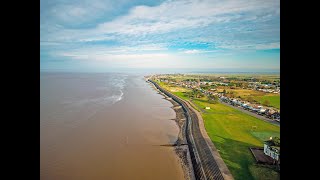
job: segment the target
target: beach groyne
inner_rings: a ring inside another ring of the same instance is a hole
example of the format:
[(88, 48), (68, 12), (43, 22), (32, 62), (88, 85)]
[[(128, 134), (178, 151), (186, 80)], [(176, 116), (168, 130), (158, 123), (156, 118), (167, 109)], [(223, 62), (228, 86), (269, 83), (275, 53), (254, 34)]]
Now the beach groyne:
[(182, 108), (184, 112), (187, 119), (185, 131), (186, 138), (194, 172), (195, 178), (200, 180), (215, 179), (219, 180), (228, 179), (234, 179), (226, 166), (223, 161), (207, 134), (203, 135), (204, 133), (204, 127), (203, 122), (200, 122), (202, 119), (198, 113), (192, 108), (190, 104), (169, 92), (161, 87), (155, 82), (149, 79), (147, 80), (163, 93), (178, 103)]

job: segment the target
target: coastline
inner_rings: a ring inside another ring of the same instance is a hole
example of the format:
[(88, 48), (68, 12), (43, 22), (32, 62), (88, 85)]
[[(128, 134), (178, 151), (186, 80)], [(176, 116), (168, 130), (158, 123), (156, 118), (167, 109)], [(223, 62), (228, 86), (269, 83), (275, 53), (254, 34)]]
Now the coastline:
[(184, 114), (184, 112), (182, 108), (179, 104), (163, 93), (158, 89), (152, 83), (148, 82), (151, 86), (156, 92), (164, 97), (163, 99), (164, 99), (172, 103), (173, 106), (171, 108), (175, 111), (176, 117), (176, 118), (170, 120), (174, 120), (179, 128), (179, 132), (178, 137), (175, 143), (171, 144), (167, 145), (170, 146), (174, 147), (174, 150), (178, 158), (183, 170), (185, 179), (188, 180), (193, 180), (197, 179), (195, 177), (190, 154), (187, 144), (186, 136), (185, 132), (186, 126), (186, 118)]
[[(208, 143), (208, 138), (207, 140), (208, 135), (203, 130), (204, 127), (201, 126), (203, 122), (199, 122), (202, 118), (191, 106), (190, 108), (190, 104), (167, 91), (163, 89), (156, 83), (150, 80), (148, 80), (157, 88), (163, 93), (173, 99), (182, 106), (186, 114), (187, 120), (187, 126), (186, 137), (188, 142), (188, 146), (190, 153), (192, 161), (192, 165), (194, 169), (194, 175), (201, 179), (203, 178), (226, 179), (234, 179), (228, 168), (222, 160), (218, 152), (213, 148), (212, 143)], [(202, 135), (205, 133), (207, 135)]]

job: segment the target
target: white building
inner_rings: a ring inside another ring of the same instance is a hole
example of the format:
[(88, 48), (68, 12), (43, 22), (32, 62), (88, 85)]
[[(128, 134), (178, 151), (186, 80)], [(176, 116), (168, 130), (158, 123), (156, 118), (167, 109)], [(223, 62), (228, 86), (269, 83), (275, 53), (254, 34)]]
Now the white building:
[(265, 113), (266, 111), (266, 109), (262, 109), (262, 108), (258, 111), (261, 113)]
[(280, 146), (276, 146), (273, 140), (267, 140), (269, 141), (265, 141), (264, 144), (264, 155), (265, 153), (268, 157), (269, 156), (273, 159), (277, 161), (279, 161), (280, 157)]

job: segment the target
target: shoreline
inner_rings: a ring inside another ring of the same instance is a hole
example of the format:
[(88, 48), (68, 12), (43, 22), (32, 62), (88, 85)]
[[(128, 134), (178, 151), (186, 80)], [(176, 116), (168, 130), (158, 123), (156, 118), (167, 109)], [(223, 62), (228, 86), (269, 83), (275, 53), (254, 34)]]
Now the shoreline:
[(177, 156), (184, 173), (184, 178), (187, 180), (195, 180), (195, 176), (194, 173), (190, 154), (187, 143), (185, 131), (186, 127), (186, 118), (184, 114), (184, 112), (181, 106), (171, 98), (166, 95), (163, 93), (158, 89), (152, 83), (148, 82), (151, 86), (158, 94), (162, 95), (164, 99), (170, 102), (173, 106), (169, 107), (175, 111), (176, 116), (174, 119), (170, 119), (175, 121), (179, 129), (179, 133), (176, 142), (168, 146), (174, 146), (174, 150)]
[(186, 113), (187, 121), (186, 125), (187, 127), (186, 136), (188, 144), (189, 151), (192, 159), (192, 165), (194, 170), (194, 175), (201, 179), (203, 178), (216, 179), (234, 179), (232, 175), (220, 156), (210, 139), (209, 140), (206, 132), (204, 132), (203, 122), (199, 122), (202, 118), (195, 109), (193, 109), (189, 103), (181, 99), (169, 92), (160, 87), (158, 84), (148, 79), (148, 81), (152, 83), (155, 87), (168, 96), (173, 99), (179, 104), (183, 107), (184, 112)]

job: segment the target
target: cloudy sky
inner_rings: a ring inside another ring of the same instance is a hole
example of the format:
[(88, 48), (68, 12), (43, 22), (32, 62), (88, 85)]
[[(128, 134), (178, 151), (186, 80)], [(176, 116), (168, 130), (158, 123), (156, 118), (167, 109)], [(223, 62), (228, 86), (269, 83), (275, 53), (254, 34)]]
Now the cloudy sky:
[(280, 69), (280, 2), (272, 0), (167, 0), (163, 1), (153, 0), (41, 0), (40, 15), (40, 60), (41, 70), (81, 70), (86, 71), (99, 70), (106, 71), (110, 69), (133, 68), (236, 68), (263, 69)]

